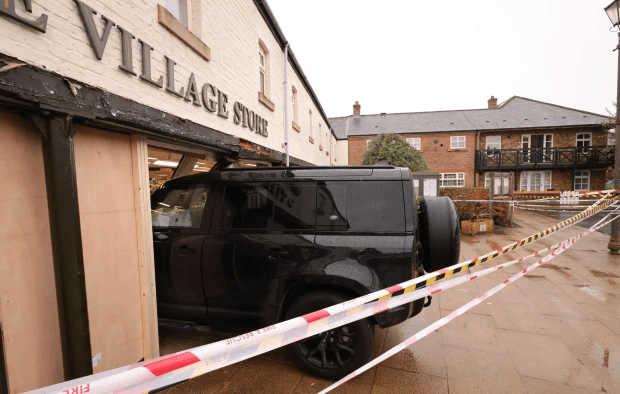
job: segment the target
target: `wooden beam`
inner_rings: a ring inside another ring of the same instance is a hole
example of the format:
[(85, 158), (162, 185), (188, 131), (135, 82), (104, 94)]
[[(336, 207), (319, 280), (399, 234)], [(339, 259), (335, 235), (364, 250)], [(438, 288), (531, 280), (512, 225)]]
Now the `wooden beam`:
[(138, 259), (140, 278), (140, 290), (144, 359), (151, 359), (159, 356), (159, 348), (158, 325), (156, 301), (154, 254), (153, 253), (152, 224), (150, 210), (150, 198), (147, 137), (137, 134), (131, 134), (132, 161), (134, 178), (134, 191), (135, 209), (138, 246)]

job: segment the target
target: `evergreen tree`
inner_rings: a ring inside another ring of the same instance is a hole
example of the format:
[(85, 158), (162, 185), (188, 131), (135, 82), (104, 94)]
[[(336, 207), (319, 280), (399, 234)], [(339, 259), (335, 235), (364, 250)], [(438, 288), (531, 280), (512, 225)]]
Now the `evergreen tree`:
[(394, 133), (388, 133), (384, 134), (380, 134), (371, 141), (368, 149), (365, 153), (363, 159), (363, 165), (371, 165), (382, 160), (388, 160), (392, 165), (400, 167), (407, 167), (413, 172), (422, 172), (430, 170), (421, 152), (411, 146), (398, 135)]

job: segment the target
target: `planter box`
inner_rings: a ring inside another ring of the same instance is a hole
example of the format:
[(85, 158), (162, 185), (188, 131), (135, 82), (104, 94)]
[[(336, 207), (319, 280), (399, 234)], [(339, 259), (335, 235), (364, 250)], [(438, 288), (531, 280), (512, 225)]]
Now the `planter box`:
[(493, 232), (494, 229), (493, 220), (487, 219), (488, 220), (474, 221), (461, 221), (461, 234), (471, 235), (488, 232)]

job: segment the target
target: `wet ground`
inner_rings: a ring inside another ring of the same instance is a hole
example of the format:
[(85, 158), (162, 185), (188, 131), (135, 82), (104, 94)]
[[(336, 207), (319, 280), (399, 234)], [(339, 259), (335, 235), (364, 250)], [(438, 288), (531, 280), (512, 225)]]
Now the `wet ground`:
[[(332, 392), (338, 393), (510, 393), (551, 394), (620, 393), (620, 257), (607, 254), (608, 235), (597, 232), (582, 240), (558, 257), (533, 271), (442, 328)], [(303, 374), (291, 365), (285, 350), (280, 349), (202, 376), (168, 389), (166, 393), (316, 393), (328, 386), (331, 382)], [(422, 313), (409, 321), (388, 329), (377, 329), (373, 357), (377, 356), (533, 263), (527, 261), (440, 293)], [(517, 211), (513, 220), (519, 226), (493, 234), (462, 237), (461, 260), (472, 258), (544, 229), (556, 223), (554, 218), (527, 211)], [(165, 328), (161, 333), (161, 354), (168, 354), (220, 339), (222, 334)], [(584, 231), (582, 227), (574, 226), (557, 234), (476, 267), (472, 272), (521, 257)]]

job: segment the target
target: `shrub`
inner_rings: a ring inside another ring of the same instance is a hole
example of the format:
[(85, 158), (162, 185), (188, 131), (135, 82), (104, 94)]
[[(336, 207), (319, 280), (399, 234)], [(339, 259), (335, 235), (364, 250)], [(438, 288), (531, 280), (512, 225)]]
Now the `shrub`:
[(379, 135), (372, 140), (367, 151), (365, 152), (362, 165), (371, 165), (381, 160), (389, 160), (392, 165), (400, 167), (407, 167), (413, 172), (418, 172), (429, 171), (429, 168), (421, 152), (411, 146), (398, 135), (394, 133), (387, 133)]
[[(462, 188), (440, 188), (440, 195), (449, 197), (453, 200), (488, 200), (489, 194), (489, 189), (481, 187), (464, 187)], [(488, 203), (482, 202), (456, 202), (455, 204), (458, 216), (460, 221), (467, 220), (475, 221), (489, 216), (488, 211)], [(509, 213), (509, 203), (499, 203), (497, 202), (493, 204), (493, 220), (496, 225), (503, 226), (507, 225), (510, 220)]]
[[(465, 187), (461, 188), (440, 188), (440, 195), (449, 197), (453, 200), (488, 200), (489, 190), (490, 189), (478, 187)], [(471, 220), (475, 221), (486, 216), (488, 218), (488, 203), (476, 202), (456, 202), (455, 204), (458, 216), (460, 221), (467, 220)]]

